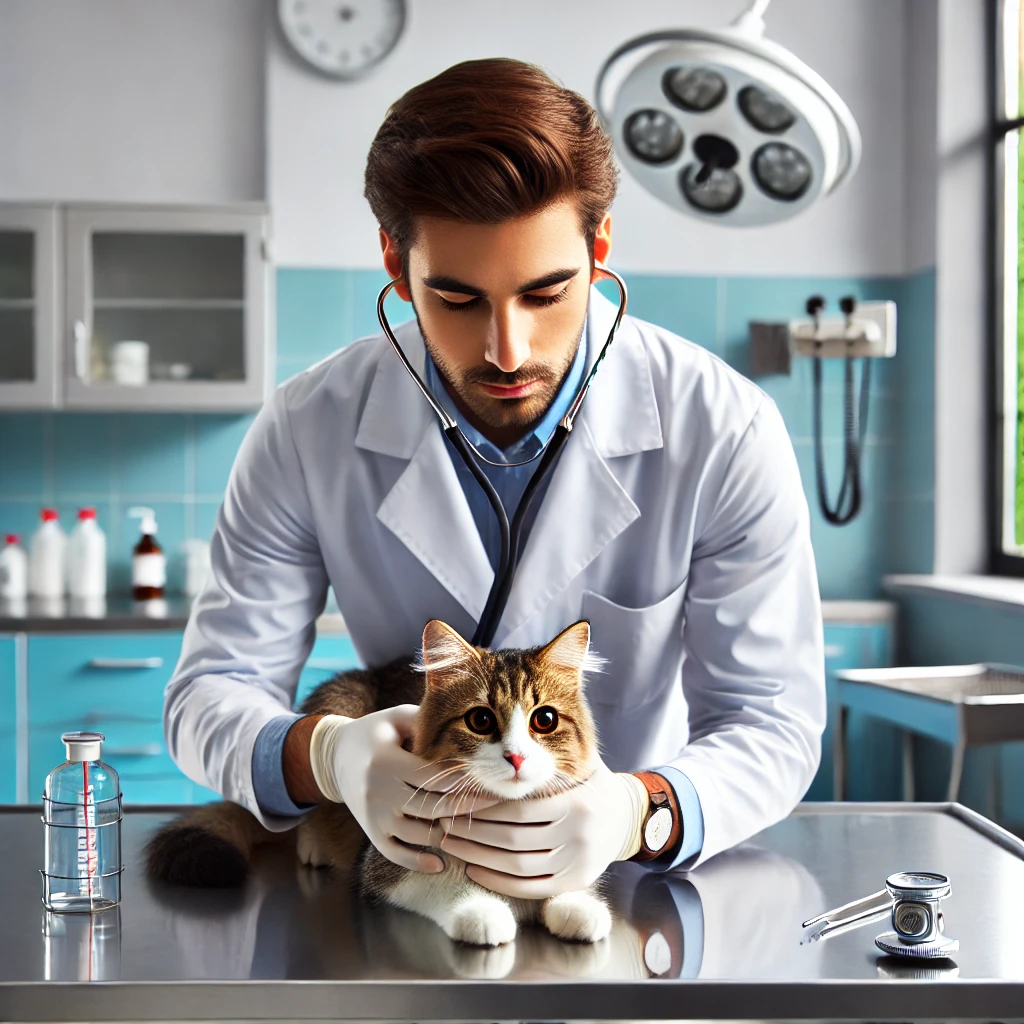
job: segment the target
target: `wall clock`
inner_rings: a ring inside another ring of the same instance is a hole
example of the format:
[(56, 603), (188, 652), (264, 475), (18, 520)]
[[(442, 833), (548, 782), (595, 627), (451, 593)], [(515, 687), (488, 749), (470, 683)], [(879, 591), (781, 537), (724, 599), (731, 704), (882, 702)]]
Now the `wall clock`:
[(339, 79), (355, 79), (383, 60), (395, 47), (404, 29), (406, 14), (405, 0), (278, 0), (278, 16), (285, 38), (298, 55), (320, 72)]

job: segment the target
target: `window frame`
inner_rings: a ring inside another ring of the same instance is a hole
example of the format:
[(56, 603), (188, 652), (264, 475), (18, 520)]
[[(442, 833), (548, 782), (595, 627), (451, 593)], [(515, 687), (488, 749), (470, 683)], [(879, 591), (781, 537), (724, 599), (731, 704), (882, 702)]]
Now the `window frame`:
[[(1009, 399), (1008, 388), (1018, 389), (1019, 366), (1011, 382), (1007, 374), (1011, 346), (1016, 349), (1015, 362), (1020, 359), (1020, 333), (1024, 325), (1024, 309), (1018, 306), (1021, 289), (1020, 243), (1024, 238), (1021, 203), (1024, 193), (1020, 181), (1023, 142), (1014, 153), (1007, 142), (1015, 131), (1024, 134), (1024, 95), (1020, 80), (1020, 32), (1024, 14), (1024, 0), (991, 0), (992, 130), (990, 153), (992, 164), (989, 218), (992, 239), (989, 306), (993, 328), (991, 349), (992, 449), (990, 494), (992, 499), (990, 554), (991, 570), (994, 574), (1024, 577), (1024, 552), (1012, 555), (1003, 548), (1007, 517), (1016, 515), (1014, 498), (1007, 494), (1009, 448), (1013, 448), (1013, 460), (1018, 460), (1016, 448), (1022, 442), (1016, 431), (1010, 441), (1008, 420), (1012, 418), (1022, 430), (1017, 398)], [(1009, 118), (1008, 56), (1013, 56), (1017, 71), (1014, 100), (1019, 116)], [(1008, 203), (1008, 170), (1012, 167), (1017, 185), (1014, 204)], [(1015, 31), (1012, 50), (1007, 29), (1012, 24)], [(1015, 287), (1009, 289), (1011, 264)]]

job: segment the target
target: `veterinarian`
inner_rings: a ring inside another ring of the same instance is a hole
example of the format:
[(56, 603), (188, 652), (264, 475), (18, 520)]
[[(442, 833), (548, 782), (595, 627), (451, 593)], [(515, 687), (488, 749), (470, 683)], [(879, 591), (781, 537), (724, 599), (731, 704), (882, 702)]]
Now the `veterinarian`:
[[(431, 407), (383, 334), (357, 341), (280, 386), (255, 420), (238, 453), (212, 539), (212, 572), (187, 625), (180, 661), (165, 693), (165, 731), (171, 755), (188, 776), (251, 810), (270, 830), (287, 830), (324, 798), (344, 802), (382, 854), (409, 869), (439, 871), (440, 858), (417, 847), (436, 842), (444, 814), (445, 848), (470, 863), (469, 877), (497, 892), (534, 899), (584, 887), (616, 860), (637, 859), (655, 869), (691, 868), (786, 816), (806, 791), (818, 765), (825, 710), (822, 622), (808, 511), (791, 442), (773, 400), (715, 356), (655, 325), (626, 316), (595, 376), (569, 440), (525, 520), (521, 560), (492, 643), (495, 648), (539, 646), (577, 619), (590, 620), (592, 649), (608, 662), (585, 686), (599, 732), (603, 760), (587, 785), (546, 799), (456, 806), (440, 792), (412, 817), (407, 796), (424, 781), (423, 763), (400, 746), (412, 729), (416, 710), (407, 704), (327, 728), (290, 710), (330, 584), (362, 662), (372, 666), (416, 653), (426, 621), (440, 618), (469, 639), (482, 615), (500, 557), (498, 522), (480, 485), (442, 431)], [(495, 60), (464, 63), (411, 90), (391, 107), (369, 151), (364, 192), (378, 221), (385, 269), (415, 317), (394, 333), (433, 396), (487, 460), (479, 462), (511, 519), (545, 446), (601, 352), (619, 310), (594, 287), (610, 257), (616, 173), (610, 142), (590, 105), (528, 64)]]

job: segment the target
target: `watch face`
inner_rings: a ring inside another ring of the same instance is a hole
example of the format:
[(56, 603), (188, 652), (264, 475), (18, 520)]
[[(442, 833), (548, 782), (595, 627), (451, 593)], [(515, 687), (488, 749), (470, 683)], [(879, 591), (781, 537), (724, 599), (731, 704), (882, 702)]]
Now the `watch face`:
[(644, 827), (644, 837), (646, 848), (653, 852), (661, 850), (667, 843), (672, 831), (672, 818), (671, 811), (663, 806), (652, 814)]
[(356, 78), (383, 59), (394, 48), (404, 28), (405, 18), (405, 0), (278, 0), (278, 15), (285, 37), (298, 54), (321, 72), (343, 79)]

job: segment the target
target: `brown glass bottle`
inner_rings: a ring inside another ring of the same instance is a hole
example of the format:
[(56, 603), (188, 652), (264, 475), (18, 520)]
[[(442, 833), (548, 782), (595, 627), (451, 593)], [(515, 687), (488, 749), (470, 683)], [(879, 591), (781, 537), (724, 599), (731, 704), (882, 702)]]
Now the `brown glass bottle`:
[[(135, 560), (140, 556), (160, 556), (160, 562), (163, 563), (163, 550), (152, 535), (143, 533), (133, 550), (133, 580), (141, 580), (141, 582), (134, 582), (132, 590), (132, 598), (136, 601), (143, 601), (164, 597), (164, 573), (162, 567), (158, 574), (152, 574), (145, 562), (141, 574), (137, 567), (139, 563)], [(157, 578), (161, 581), (159, 585), (155, 585)]]

